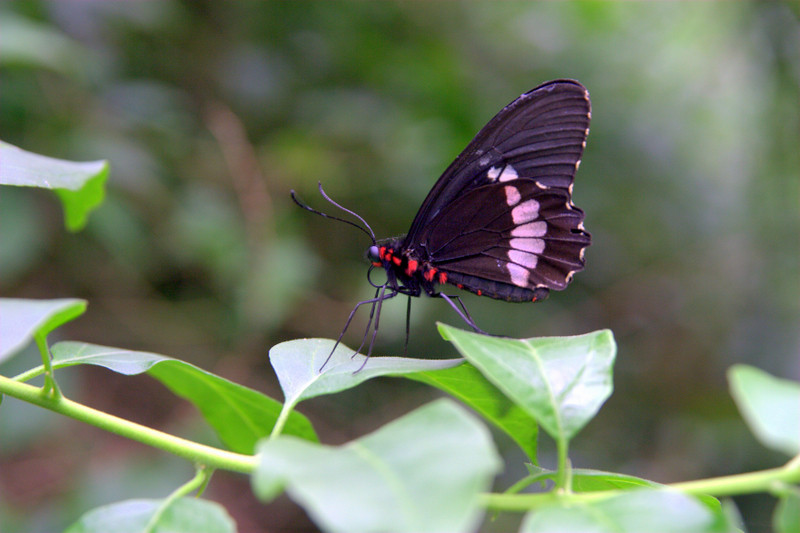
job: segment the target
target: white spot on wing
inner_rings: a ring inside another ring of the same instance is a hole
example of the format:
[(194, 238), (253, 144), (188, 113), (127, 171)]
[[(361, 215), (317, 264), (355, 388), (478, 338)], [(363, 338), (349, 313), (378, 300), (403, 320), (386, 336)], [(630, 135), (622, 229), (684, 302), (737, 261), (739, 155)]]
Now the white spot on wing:
[(521, 199), (520, 191), (516, 187), (510, 186), (505, 186), (504, 189), (506, 197), (507, 206), (512, 207), (519, 203)]
[(538, 256), (534, 254), (529, 253), (516, 250), (509, 250), (508, 253), (509, 258), (512, 262), (529, 269), (532, 269), (536, 267), (538, 260)]
[(538, 221), (520, 225), (518, 226), (511, 231), (511, 236), (516, 237), (541, 237), (545, 235), (547, 230), (547, 223), (544, 221)]
[(544, 240), (537, 238), (514, 238), (509, 240), (509, 245), (515, 250), (517, 250), (539, 254), (543, 252), (545, 245)]
[(513, 263), (507, 263), (506, 266), (513, 284), (520, 287), (527, 287), (529, 278), (529, 271), (525, 268)]
[(500, 168), (492, 166), (487, 172), (487, 179), (491, 182), (495, 182), (499, 180), (501, 182), (506, 182), (514, 180), (518, 178), (518, 174), (514, 168), (510, 165), (506, 165)]
[(514, 180), (518, 178), (518, 174), (514, 168), (511, 165), (507, 165), (503, 170), (499, 177), (499, 182), (505, 182)]
[(523, 224), (537, 219), (539, 215), (539, 204), (536, 200), (530, 199), (520, 204), (512, 210), (512, 219), (515, 225)]

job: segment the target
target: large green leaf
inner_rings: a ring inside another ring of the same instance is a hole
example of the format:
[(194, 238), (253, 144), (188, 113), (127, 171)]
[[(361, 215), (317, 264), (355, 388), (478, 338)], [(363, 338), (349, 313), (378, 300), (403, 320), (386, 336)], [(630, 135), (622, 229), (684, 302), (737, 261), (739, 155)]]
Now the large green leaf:
[(743, 365), (735, 365), (729, 369), (728, 376), (731, 393), (741, 413), (751, 430), (762, 444), (772, 449), (784, 452), (791, 456), (800, 454), (800, 384), (795, 382), (774, 377), (754, 367)]
[(66, 533), (142, 533), (149, 524), (152, 529), (146, 530), (155, 533), (232, 533), (236, 531), (236, 524), (224, 508), (215, 502), (188, 497), (174, 501), (154, 522), (150, 522), (163, 504), (163, 500), (147, 499), (128, 500), (111, 504), (94, 509), (86, 513), (76, 522), (66, 529)]
[(47, 336), (51, 331), (81, 315), (86, 310), (87, 301), (76, 299), (34, 300), (22, 299), (0, 298), (0, 361), (7, 359), (26, 346), (32, 341), (35, 335)]
[(71, 231), (77, 231), (85, 226), (89, 213), (103, 202), (105, 194), (105, 185), (109, 172), (108, 161), (76, 162), (57, 159), (29, 152), (4, 142), (0, 141), (0, 184), (46, 188), (54, 190), (61, 200), (65, 214), (65, 225)]
[(500, 462), (488, 431), (475, 417), (450, 399), (441, 399), (426, 405), (366, 436), (339, 447), (323, 446), (283, 436), (259, 444), (259, 464), (253, 477), (254, 490), (260, 499), (271, 500), (284, 488), (292, 499), (301, 505), (323, 531), (359, 532), (364, 531), (440, 532), (473, 530), (478, 526), (482, 512), (478, 505), (479, 494), (489, 488), (494, 474), (500, 469)]
[(410, 374), (404, 376), (431, 385), (453, 396), (469, 406), (491, 423), (511, 437), (527, 455), (532, 462), (536, 463), (538, 428), (536, 420), (526, 411), (514, 403), (489, 381), (469, 362), (456, 367)]
[[(279, 402), (254, 390), (235, 383), (185, 362), (156, 354), (68, 341), (52, 346), (53, 364), (55, 368), (84, 364), (98, 365), (126, 375), (146, 373), (159, 380), (175, 394), (193, 403), (227, 446), (238, 453), (250, 454), (254, 452), (256, 442), (269, 434), (277, 419), (281, 409)], [(305, 439), (316, 441), (317, 437), (309, 421), (299, 413), (294, 412), (289, 416), (285, 429), (286, 433)]]
[(299, 339), (278, 344), (270, 350), (269, 357), (285, 396), (285, 402), (290, 408), (303, 400), (352, 388), (371, 378), (388, 375), (401, 375), (415, 372), (453, 367), (463, 363), (463, 359), (447, 360), (429, 360), (395, 357), (364, 357), (341, 343), (328, 361), (336, 341), (328, 339)]
[(612, 392), (612, 372), (616, 349), (612, 333), (608, 329), (577, 336), (518, 339), (493, 337), (465, 331), (439, 323), (441, 335), (453, 343), (461, 354), (516, 404), (537, 420), (543, 429), (556, 440), (569, 440), (592, 418)]
[(565, 533), (639, 533), (643, 532), (676, 533), (725, 533), (736, 530), (736, 525), (732, 523), (719, 505), (709, 507), (697, 499), (677, 491), (652, 489), (642, 489), (627, 492), (598, 502), (584, 502), (556, 503), (551, 506), (543, 507), (526, 515), (520, 530), (524, 533), (556, 532)]

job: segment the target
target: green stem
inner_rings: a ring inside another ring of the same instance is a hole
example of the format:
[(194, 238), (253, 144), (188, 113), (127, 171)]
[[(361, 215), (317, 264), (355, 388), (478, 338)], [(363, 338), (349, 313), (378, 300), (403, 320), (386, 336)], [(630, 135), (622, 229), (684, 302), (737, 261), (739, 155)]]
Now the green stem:
[(0, 376), (0, 394), (4, 394), (50, 410), (133, 440), (155, 447), (213, 469), (221, 469), (245, 473), (252, 473), (256, 465), (256, 457), (230, 452), (184, 439), (126, 420), (67, 399), (62, 396), (56, 397), (49, 396), (44, 389), (15, 381), (4, 376)]
[(574, 503), (605, 499), (625, 492), (624, 491), (603, 491), (565, 494), (554, 491), (542, 493), (528, 494), (499, 494), (491, 493), (482, 495), (482, 503), (488, 509), (495, 511), (527, 512), (540, 507), (558, 502), (567, 502)]
[(800, 468), (790, 462), (783, 467), (735, 475), (692, 481), (671, 484), (670, 487), (695, 495), (708, 494), (716, 496), (728, 496), (761, 492), (770, 492), (775, 485), (781, 483), (800, 483)]
[(557, 469), (555, 483), (555, 487), (556, 491), (567, 492), (571, 492), (571, 470), (568, 459), (568, 440), (563, 438), (556, 439), (558, 459)]
[(282, 431), (294, 406), (287, 403), (284, 403), (282, 406), (281, 411), (270, 434), (270, 439), (277, 437)]
[(51, 358), (45, 335), (40, 331), (34, 335), (35, 341), (42, 357), (44, 371), (45, 373), (45, 383), (43, 389), (46, 394), (53, 398), (58, 398), (62, 396), (61, 392), (56, 382), (52, 365)]
[[(785, 483), (795, 484), (800, 483), (800, 462), (793, 460), (782, 467), (735, 475), (663, 485), (667, 488), (676, 489), (692, 495), (710, 495), (718, 497), (765, 492), (772, 492)], [(524, 512), (559, 501), (575, 503), (580, 502), (586, 503), (619, 495), (628, 491), (610, 490), (604, 491), (564, 494), (554, 492), (531, 494), (486, 494), (482, 495), (483, 503), (488, 509), (496, 511), (509, 511)]]
[(528, 475), (521, 479), (515, 483), (510, 487), (503, 492), (503, 494), (514, 494), (518, 493), (532, 484), (537, 482), (541, 482), (541, 477), (539, 476)]
[(11, 378), (15, 381), (22, 382), (26, 382), (40, 375), (45, 371), (44, 366), (40, 365)]
[(174, 491), (166, 498), (163, 501), (156, 511), (152, 516), (144, 529), (144, 533), (150, 533), (154, 531), (164, 513), (177, 500), (205, 486), (210, 478), (213, 471), (209, 470), (202, 466), (198, 466), (196, 470), (196, 475), (189, 481)]

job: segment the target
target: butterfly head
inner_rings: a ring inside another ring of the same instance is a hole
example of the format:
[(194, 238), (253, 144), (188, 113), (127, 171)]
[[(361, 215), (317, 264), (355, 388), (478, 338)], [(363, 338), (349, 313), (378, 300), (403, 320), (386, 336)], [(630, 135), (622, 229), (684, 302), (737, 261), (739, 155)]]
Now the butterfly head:
[(382, 262), (381, 258), (380, 249), (377, 245), (373, 245), (368, 248), (367, 253), (367, 257), (372, 264), (374, 266), (378, 267), (382, 266)]

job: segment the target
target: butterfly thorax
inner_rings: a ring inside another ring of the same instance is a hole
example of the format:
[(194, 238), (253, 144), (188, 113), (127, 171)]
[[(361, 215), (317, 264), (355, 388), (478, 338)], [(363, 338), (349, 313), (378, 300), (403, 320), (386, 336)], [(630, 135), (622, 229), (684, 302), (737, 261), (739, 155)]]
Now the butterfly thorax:
[(384, 268), (388, 278), (388, 285), (399, 292), (413, 296), (419, 296), (423, 290), (430, 295), (436, 295), (435, 283), (443, 284), (447, 282), (447, 273), (440, 270), (430, 264), (428, 258), (414, 250), (404, 247), (405, 238), (400, 237), (370, 247), (368, 251), (368, 257), (374, 266)]

